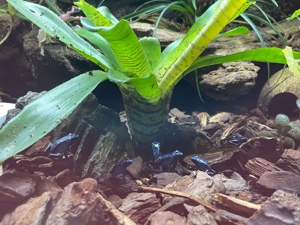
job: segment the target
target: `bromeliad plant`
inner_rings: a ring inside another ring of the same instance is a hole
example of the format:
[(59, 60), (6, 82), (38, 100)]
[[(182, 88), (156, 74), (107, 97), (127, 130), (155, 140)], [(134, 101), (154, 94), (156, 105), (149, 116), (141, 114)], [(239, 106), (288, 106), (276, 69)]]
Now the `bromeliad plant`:
[[(252, 60), (285, 64), (286, 60), (280, 48), (267, 48), (257, 49), (225, 56), (207, 56), (198, 58), (211, 41), (215, 39), (226, 25), (246, 9), (249, 5), (246, 0), (219, 0), (206, 11), (197, 21), (188, 32), (185, 37), (172, 43), (162, 53), (159, 41), (154, 38), (146, 38), (138, 39), (126, 20), (118, 20), (104, 7), (95, 8), (82, 0), (74, 3), (83, 11), (87, 18), (80, 20), (85, 28), (80, 28), (73, 30), (56, 15), (46, 8), (39, 5), (20, 0), (7, 0), (12, 6), (50, 35), (57, 38), (76, 51), (99, 66), (102, 70), (95, 70), (79, 75), (49, 91), (28, 105), (14, 118), (7, 123), (0, 132), (0, 163), (34, 143), (58, 125), (62, 119), (69, 115), (86, 96), (101, 82), (108, 80), (117, 84), (121, 91), (128, 120), (129, 128), (132, 138), (140, 144), (149, 144), (153, 141), (161, 138), (166, 129), (170, 100), (174, 86), (188, 73), (199, 68), (220, 63), (243, 60)], [(246, 29), (240, 28), (221, 35), (231, 35), (240, 33)], [(293, 51), (294, 57), (299, 58), (300, 53)], [(79, 36), (86, 38), (93, 46), (86, 41)]]

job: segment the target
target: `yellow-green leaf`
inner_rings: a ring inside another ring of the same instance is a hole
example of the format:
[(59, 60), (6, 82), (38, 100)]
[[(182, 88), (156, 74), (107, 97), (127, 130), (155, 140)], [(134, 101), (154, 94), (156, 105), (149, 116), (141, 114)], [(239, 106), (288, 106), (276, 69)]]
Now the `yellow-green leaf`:
[(79, 0), (79, 2), (74, 2), (74, 4), (80, 8), (89, 19), (93, 22), (95, 26), (112, 26), (113, 24), (112, 22), (103, 15), (93, 6), (87, 3), (83, 0)]
[(120, 20), (116, 25), (109, 27), (104, 27), (97, 32), (106, 39), (109, 44), (120, 67), (123, 72), (130, 76), (135, 76), (142, 77), (147, 75), (151, 73), (151, 69), (146, 55), (136, 35), (129, 25), (128, 21), (124, 20)]
[(287, 63), (289, 67), (289, 70), (296, 76), (300, 76), (300, 68), (299, 64), (300, 60), (298, 59), (294, 59), (293, 52), (292, 53), (292, 48), (287, 46), (286, 45), (285, 49), (282, 50), (284, 54), (285, 58), (286, 56)]

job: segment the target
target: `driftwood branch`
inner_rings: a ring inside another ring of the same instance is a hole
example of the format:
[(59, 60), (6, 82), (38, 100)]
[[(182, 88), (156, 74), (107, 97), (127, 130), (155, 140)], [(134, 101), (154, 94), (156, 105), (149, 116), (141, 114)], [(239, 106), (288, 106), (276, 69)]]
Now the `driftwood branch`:
[(213, 200), (214, 202), (221, 207), (231, 212), (237, 213), (237, 214), (245, 216), (252, 216), (255, 212), (261, 208), (261, 206), (256, 204), (255, 204), (245, 201), (229, 196), (219, 193), (215, 194), (214, 193)]
[(214, 206), (207, 202), (197, 197), (190, 194), (189, 194), (182, 192), (169, 190), (157, 188), (147, 187), (140, 187), (141, 190), (150, 192), (161, 193), (187, 198), (202, 205), (208, 209), (214, 212), (216, 212), (218, 209)]
[(105, 199), (98, 193), (97, 195), (99, 200), (101, 203), (106, 209), (109, 214), (116, 220), (118, 224), (123, 225), (135, 225), (137, 224), (128, 217), (122, 213), (111, 203)]

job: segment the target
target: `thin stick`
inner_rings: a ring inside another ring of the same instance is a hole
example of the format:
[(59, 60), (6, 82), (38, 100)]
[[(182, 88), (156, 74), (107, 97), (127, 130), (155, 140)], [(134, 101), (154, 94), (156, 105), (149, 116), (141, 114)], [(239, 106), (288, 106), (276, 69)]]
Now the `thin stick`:
[(207, 202), (193, 195), (182, 192), (169, 190), (163, 189), (158, 188), (146, 187), (141, 186), (140, 189), (144, 191), (159, 193), (162, 193), (176, 196), (183, 197), (187, 198), (198, 203), (202, 205), (208, 209), (214, 212), (216, 212), (218, 209), (214, 206)]
[(98, 193), (97, 192), (97, 196), (101, 203), (106, 209), (108, 213), (109, 213), (117, 220), (118, 224), (123, 225), (138, 225), (128, 217), (121, 212), (110, 202), (105, 199)]

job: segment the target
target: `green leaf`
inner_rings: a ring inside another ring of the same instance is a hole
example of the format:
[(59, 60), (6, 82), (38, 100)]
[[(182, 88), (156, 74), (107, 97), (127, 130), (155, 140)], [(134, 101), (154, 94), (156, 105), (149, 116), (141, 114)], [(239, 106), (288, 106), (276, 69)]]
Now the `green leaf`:
[(109, 58), (111, 62), (115, 65), (115, 69), (119, 67), (117, 62), (112, 51), (110, 46), (107, 42), (102, 36), (95, 32), (90, 31), (84, 28), (75, 28), (74, 30), (77, 34), (86, 39), (90, 42), (95, 46), (100, 49), (103, 54), (108, 58)]
[(242, 26), (235, 28), (228, 31), (224, 33), (217, 35), (216, 39), (222, 37), (227, 37), (239, 35), (244, 34), (248, 34), (250, 33), (249, 29), (243, 26)]
[(139, 41), (141, 44), (143, 49), (146, 54), (152, 70), (160, 63), (161, 59), (161, 49), (160, 42), (155, 38), (147, 37), (143, 37), (145, 38), (141, 38)]
[[(142, 17), (142, 15), (150, 14), (153, 13), (158, 12), (162, 10), (166, 7), (167, 4), (163, 4), (161, 5), (156, 5), (150, 6), (146, 8), (144, 8), (135, 12), (128, 14), (122, 17), (122, 19), (124, 19), (128, 20), (132, 19), (136, 17)], [(133, 21), (137, 21), (140, 19), (136, 19)]]
[(121, 72), (112, 69), (108, 71), (108, 79), (112, 82), (116, 83), (121, 86), (125, 88), (127, 91), (126, 95), (130, 96), (131, 93), (130, 89), (134, 89), (133, 93), (134, 92), (136, 91), (140, 96), (150, 104), (154, 102), (156, 102), (160, 100), (160, 93), (157, 82), (156, 83), (156, 78), (155, 76), (150, 74), (150, 75), (143, 77), (134, 77), (132, 78)]
[(79, 36), (63, 21), (54, 13), (48, 9), (40, 5), (20, 0), (7, 0), (8, 4), (9, 3), (16, 9), (51, 36), (54, 37), (58, 37), (60, 41), (64, 42), (64, 43), (78, 52), (85, 57), (101, 67), (105, 70), (114, 67), (112, 63), (87, 42)]
[[(263, 62), (277, 63), (282, 64), (286, 64), (286, 59), (282, 51), (282, 49), (273, 47), (274, 48), (262, 48), (250, 50), (245, 51), (224, 56), (208, 56), (202, 57), (196, 60), (191, 66), (188, 70), (186, 70), (184, 74), (187, 74), (192, 71), (196, 69), (201, 68), (208, 66), (220, 64), (228, 62), (232, 62), (245, 60)], [(293, 56), (297, 58), (299, 58), (300, 56), (300, 52), (293, 52)]]
[(10, 120), (0, 131), (0, 164), (4, 162), (7, 159), (15, 155), (31, 145), (48, 133), (53, 129), (78, 106), (78, 105), (99, 83), (107, 79), (107, 75), (106, 72), (97, 70), (95, 71), (91, 71), (80, 75), (60, 85), (44, 94), (26, 106), (21, 111), (18, 115)]
[(217, 4), (217, 9), (214, 14), (211, 18), (200, 31), (196, 30), (195, 32), (188, 36), (184, 38), (176, 49), (171, 52), (169, 59), (164, 60), (166, 64), (161, 63), (155, 70), (154, 73), (156, 76), (163, 96), (168, 95), (173, 88), (183, 76), (184, 72), (198, 57), (227, 24), (241, 7), (246, 3), (246, 0), (235, 1), (225, 0)]
[(286, 19), (287, 20), (289, 21), (292, 20), (300, 15), (300, 9), (299, 9), (295, 11), (291, 16)]
[(79, 2), (74, 2), (74, 4), (80, 8), (82, 10), (86, 17), (87, 17), (92, 21), (95, 26), (112, 26), (113, 24), (113, 22), (111, 21), (103, 15), (93, 6), (87, 3), (83, 0), (79, 0)]
[(288, 126), (290, 122), (290, 120), (288, 116), (284, 114), (277, 114), (275, 118), (276, 124), (279, 125), (284, 126)]
[(288, 67), (291, 72), (296, 76), (300, 76), (300, 70), (299, 61), (300, 63), (299, 57), (297, 57), (298, 59), (297, 60), (295, 59), (293, 54), (292, 49), (291, 47), (286, 46), (285, 49), (282, 50), (287, 61), (287, 63), (289, 67)]
[(99, 12), (108, 19), (115, 25), (116, 24), (120, 21), (115, 17), (113, 15), (110, 11), (106, 6), (101, 6), (97, 8), (98, 13)]
[(130, 81), (131, 77), (127, 76), (125, 73), (112, 69), (108, 71), (107, 76), (108, 74), (108, 79), (112, 82), (119, 84), (125, 84)]
[(150, 75), (145, 77), (139, 78), (141, 77), (135, 78), (133, 78), (130, 82), (134, 85), (135, 89), (143, 98), (147, 99), (147, 102), (152, 103), (158, 102), (160, 100), (161, 94), (160, 96), (160, 91), (155, 76), (150, 74)]
[(254, 2), (248, 1), (250, 2), (245, 3), (236, 13), (233, 17), (230, 22), (231, 22), (241, 15), (242, 14), (252, 5), (256, 3), (257, 2), (252, 1)]
[(104, 27), (97, 32), (106, 39), (109, 44), (120, 67), (122, 71), (130, 76), (137, 76), (142, 77), (147, 75), (151, 73), (151, 69), (146, 55), (137, 37), (126, 20), (122, 20), (115, 25), (111, 27)]

